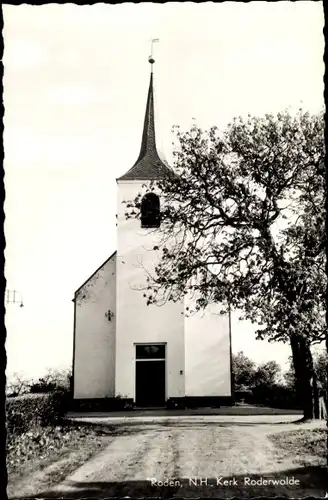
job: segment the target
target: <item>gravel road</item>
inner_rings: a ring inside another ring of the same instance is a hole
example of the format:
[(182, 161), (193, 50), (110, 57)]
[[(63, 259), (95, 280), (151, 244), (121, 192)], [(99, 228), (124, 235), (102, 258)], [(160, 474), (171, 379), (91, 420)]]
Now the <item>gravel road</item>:
[[(276, 449), (267, 436), (275, 432), (298, 429), (299, 425), (292, 423), (281, 423), (281, 418), (268, 416), (260, 418), (254, 417), (237, 419), (232, 417), (218, 418), (209, 417), (200, 419), (196, 417), (140, 421), (122, 421), (117, 424), (115, 434), (109, 446), (78, 469), (62, 483), (48, 492), (43, 492), (43, 497), (52, 498), (64, 497), (71, 498), (145, 497), (149, 496), (174, 497), (223, 497), (240, 496), (245, 497), (281, 495), (291, 497), (324, 496), (325, 478), (320, 468), (302, 466), (302, 457), (286, 458)], [(276, 484), (264, 484), (267, 479), (275, 480)], [(303, 424), (301, 428), (306, 428), (307, 424)], [(106, 425), (105, 418), (102, 425)]]

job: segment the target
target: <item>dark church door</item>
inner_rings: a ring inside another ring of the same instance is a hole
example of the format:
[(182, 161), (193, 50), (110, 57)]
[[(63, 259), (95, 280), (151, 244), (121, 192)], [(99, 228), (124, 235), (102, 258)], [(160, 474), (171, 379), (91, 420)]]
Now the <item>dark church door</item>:
[(165, 345), (149, 346), (151, 345), (144, 345), (140, 346), (136, 346), (136, 406), (143, 407), (148, 407), (165, 406)]

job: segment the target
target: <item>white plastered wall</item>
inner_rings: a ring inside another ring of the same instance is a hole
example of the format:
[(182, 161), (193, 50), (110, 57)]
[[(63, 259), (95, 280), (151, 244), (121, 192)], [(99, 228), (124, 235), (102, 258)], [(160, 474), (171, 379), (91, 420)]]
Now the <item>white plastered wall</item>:
[[(231, 396), (231, 363), (230, 344), (229, 319), (228, 315), (220, 315), (220, 305), (212, 304), (207, 307), (205, 311), (186, 317), (185, 322), (185, 384), (186, 396)], [(186, 307), (193, 308), (193, 302), (186, 298), (185, 303)]]
[[(74, 398), (95, 398), (114, 397), (115, 393), (115, 342), (116, 308), (116, 253), (88, 280), (76, 294), (75, 299), (75, 327), (74, 358)], [(109, 321), (108, 314), (109, 310), (113, 315)]]

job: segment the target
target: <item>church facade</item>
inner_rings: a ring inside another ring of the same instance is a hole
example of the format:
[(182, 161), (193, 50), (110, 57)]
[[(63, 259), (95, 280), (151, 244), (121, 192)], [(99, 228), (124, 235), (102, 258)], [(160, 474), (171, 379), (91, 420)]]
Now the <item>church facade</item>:
[(176, 303), (168, 302), (163, 305), (147, 305), (143, 290), (147, 272), (152, 272), (158, 258), (158, 252), (154, 249), (160, 237), (160, 215), (161, 193), (146, 194), (141, 203), (141, 217), (127, 219), (125, 201), (134, 199), (142, 190), (143, 185), (164, 175), (170, 167), (160, 157), (156, 148), (153, 84), (153, 69), (151, 71), (143, 132), (139, 157), (131, 169), (117, 179), (117, 249), (74, 294), (73, 392), (75, 401), (89, 402), (102, 401), (113, 402), (119, 399), (138, 407), (163, 407), (170, 402), (201, 406), (229, 404), (231, 400), (231, 342), (230, 317), (219, 315), (220, 305), (214, 304), (203, 311), (189, 317), (185, 314), (192, 305), (187, 297)]

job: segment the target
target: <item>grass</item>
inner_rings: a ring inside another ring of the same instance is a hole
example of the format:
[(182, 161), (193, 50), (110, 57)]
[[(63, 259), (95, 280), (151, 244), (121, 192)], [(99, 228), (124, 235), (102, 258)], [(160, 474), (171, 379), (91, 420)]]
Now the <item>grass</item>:
[(281, 452), (282, 457), (286, 458), (290, 458), (294, 457), (301, 465), (320, 465), (325, 466), (326, 462), (327, 438), (327, 429), (299, 429), (293, 431), (281, 432), (270, 435), (268, 437)]
[(38, 491), (60, 482), (93, 455), (103, 449), (110, 443), (111, 429), (93, 425), (64, 423), (63, 425), (55, 427), (42, 427), (34, 426), (28, 431), (18, 436), (8, 435), (7, 444), (8, 496), (15, 496), (23, 491), (32, 495)]

